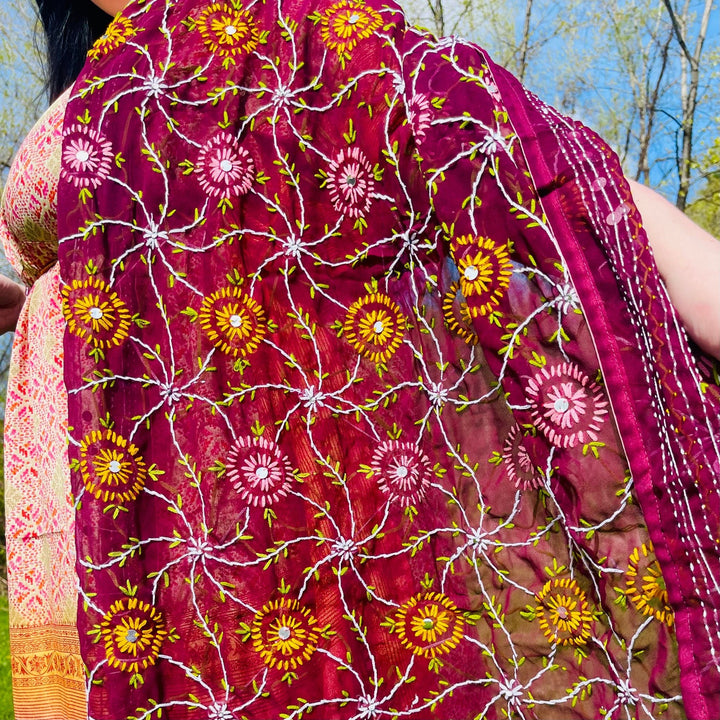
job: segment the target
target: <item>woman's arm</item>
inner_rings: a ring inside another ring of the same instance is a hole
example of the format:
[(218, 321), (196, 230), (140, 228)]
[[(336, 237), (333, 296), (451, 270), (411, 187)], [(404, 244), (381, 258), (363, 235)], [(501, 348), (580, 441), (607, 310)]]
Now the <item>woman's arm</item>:
[(25, 291), (23, 287), (9, 278), (0, 274), (0, 334), (14, 330), (21, 310), (25, 301)]
[(659, 270), (678, 314), (689, 334), (701, 348), (720, 359), (720, 242), (699, 227), (673, 205), (653, 190), (634, 181), (630, 181), (633, 198), (643, 218), (643, 224), (655, 255)]

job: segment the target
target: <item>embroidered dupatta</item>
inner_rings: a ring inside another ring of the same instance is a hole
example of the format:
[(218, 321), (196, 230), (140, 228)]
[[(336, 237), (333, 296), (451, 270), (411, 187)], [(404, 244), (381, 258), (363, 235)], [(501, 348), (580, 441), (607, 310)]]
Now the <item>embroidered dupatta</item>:
[(333, 3), (134, 0), (92, 50), (66, 115), (60, 214), (66, 365), (80, 584), (79, 630), (88, 671), (89, 716), (103, 718), (375, 717), (655, 717), (715, 717), (720, 714), (718, 554), (719, 400), (707, 363), (699, 367), (666, 296), (616, 158), (593, 133), (542, 104), (472, 44), (432, 37), (408, 26), (396, 5), (348, 0)]

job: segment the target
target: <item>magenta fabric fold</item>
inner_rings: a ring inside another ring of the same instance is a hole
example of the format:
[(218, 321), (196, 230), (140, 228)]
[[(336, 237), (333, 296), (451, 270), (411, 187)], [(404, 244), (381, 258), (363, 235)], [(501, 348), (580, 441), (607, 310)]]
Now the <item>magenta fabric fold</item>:
[[(499, 85), (514, 99), (515, 121), (535, 182), (561, 242), (578, 292), (589, 301), (585, 305), (616, 419), (655, 550), (661, 564), (676, 617), (686, 711), (690, 717), (714, 717), (720, 714), (718, 679), (719, 558), (718, 449), (720, 442), (720, 404), (709, 361), (690, 348), (660, 277), (618, 160), (595, 133), (558, 115), (517, 84), (506, 72), (498, 71)], [(584, 215), (568, 215), (567, 208), (579, 196), (586, 198)], [(547, 157), (563, 159), (549, 168)], [(588, 223), (587, 232), (578, 231), (578, 222)]]
[(472, 44), (415, 30), (395, 5), (355, 0), (321, 3), (135, 0), (115, 20), (90, 54), (66, 114), (59, 218), (66, 362), (81, 599), (78, 618), (92, 718), (423, 718), (715, 717), (718, 713), (718, 390), (709, 360), (691, 350), (664, 291), (616, 157), (594, 134), (542, 104)]

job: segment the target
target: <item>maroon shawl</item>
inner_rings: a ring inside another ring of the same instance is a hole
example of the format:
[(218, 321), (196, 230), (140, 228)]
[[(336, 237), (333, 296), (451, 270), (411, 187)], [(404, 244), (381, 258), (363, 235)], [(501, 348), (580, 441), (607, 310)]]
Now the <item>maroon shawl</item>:
[(541, 103), (475, 46), (452, 38), (439, 40), (408, 26), (396, 5), (351, 0), (332, 3), (134, 0), (92, 50), (67, 112), (59, 211), (66, 361), (80, 584), (79, 629), (88, 675), (90, 717), (237, 718), (525, 717), (720, 717), (719, 398), (707, 361), (692, 352), (663, 287), (617, 159), (593, 133)]

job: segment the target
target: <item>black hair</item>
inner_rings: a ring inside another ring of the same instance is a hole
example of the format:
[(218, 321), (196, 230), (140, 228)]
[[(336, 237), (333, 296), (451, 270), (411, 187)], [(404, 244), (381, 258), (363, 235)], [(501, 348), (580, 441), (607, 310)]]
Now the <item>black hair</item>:
[(111, 18), (89, 0), (36, 0), (37, 5), (46, 41), (47, 73), (47, 89), (52, 101), (75, 81), (84, 64), (87, 53), (94, 43), (106, 30)]

